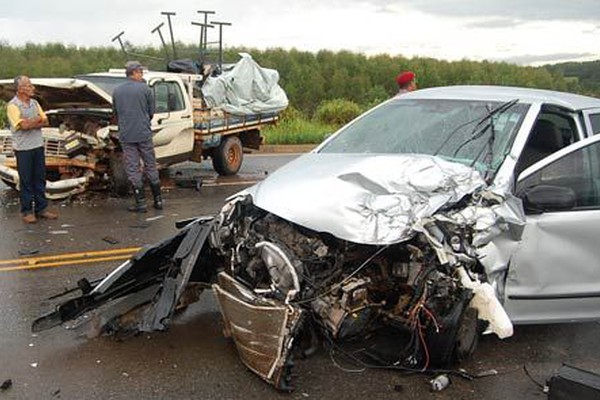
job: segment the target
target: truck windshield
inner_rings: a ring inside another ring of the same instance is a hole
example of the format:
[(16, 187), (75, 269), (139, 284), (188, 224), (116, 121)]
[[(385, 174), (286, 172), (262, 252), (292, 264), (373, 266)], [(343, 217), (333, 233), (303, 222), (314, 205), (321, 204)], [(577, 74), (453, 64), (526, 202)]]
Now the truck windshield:
[[(319, 151), (323, 153), (363, 153), (400, 154), (405, 153), (435, 155), (448, 160), (474, 166), (483, 173), (494, 170), (502, 163), (529, 107), (527, 104), (464, 100), (411, 99), (390, 101), (372, 110), (352, 123), (344, 127)], [(490, 111), (500, 108), (501, 112), (496, 112), (488, 119)]]
[(85, 75), (79, 75), (81, 76), (76, 76), (76, 78), (90, 82), (94, 84), (112, 96), (114, 89), (118, 86), (126, 82), (127, 80), (126, 76), (120, 77), (103, 76)]

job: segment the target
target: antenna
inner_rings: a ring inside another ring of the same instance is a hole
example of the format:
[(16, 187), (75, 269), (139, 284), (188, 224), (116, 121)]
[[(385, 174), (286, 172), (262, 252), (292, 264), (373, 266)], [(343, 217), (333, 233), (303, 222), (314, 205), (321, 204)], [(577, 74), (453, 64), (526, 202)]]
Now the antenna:
[(171, 40), (173, 51), (173, 58), (175, 59), (177, 58), (175, 44), (172, 27), (171, 20), (171, 16), (173, 16), (177, 14), (173, 12), (161, 12), (162, 15), (166, 15), (167, 17), (169, 28)]
[(233, 24), (226, 22), (211, 21), (210, 23), (214, 25), (218, 25), (219, 27), (219, 71), (222, 72), (223, 57), (223, 53), (222, 46), (223, 42), (222, 37), (223, 37), (222, 32), (223, 26), (230, 26)]

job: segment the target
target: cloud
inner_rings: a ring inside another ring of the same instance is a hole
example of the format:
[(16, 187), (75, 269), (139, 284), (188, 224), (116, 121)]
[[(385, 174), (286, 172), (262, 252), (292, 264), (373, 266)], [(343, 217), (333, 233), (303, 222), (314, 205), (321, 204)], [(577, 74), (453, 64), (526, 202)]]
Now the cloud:
[[(597, 0), (579, 0), (575, 1), (553, 0), (433, 0), (403, 0), (401, 6), (411, 8), (428, 14), (455, 17), (494, 17), (518, 19), (529, 21), (557, 20), (600, 21), (600, 7)], [(371, 3), (381, 7), (399, 4), (397, 0), (366, 0)]]
[(519, 55), (503, 58), (494, 59), (491, 61), (498, 61), (511, 63), (521, 65), (533, 65), (552, 64), (569, 61), (588, 61), (592, 58), (597, 57), (597, 55), (592, 53), (555, 53), (553, 54), (545, 54), (541, 55), (527, 54)]
[(469, 28), (478, 29), (482, 28), (485, 29), (502, 29), (513, 28), (522, 24), (525, 23), (521, 20), (506, 18), (487, 18), (485, 19), (481, 19), (475, 22), (468, 23), (464, 25), (465, 28)]

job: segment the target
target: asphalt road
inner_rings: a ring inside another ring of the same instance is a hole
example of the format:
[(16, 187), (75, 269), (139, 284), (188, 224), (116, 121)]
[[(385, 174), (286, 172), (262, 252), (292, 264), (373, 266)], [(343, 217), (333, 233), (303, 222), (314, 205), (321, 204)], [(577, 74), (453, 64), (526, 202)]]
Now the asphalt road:
[[(278, 393), (240, 363), (234, 344), (222, 337), (220, 314), (210, 291), (174, 320), (169, 332), (145, 334), (118, 341), (109, 337), (89, 339), (74, 336), (73, 332), (57, 328), (37, 334), (31, 334), (31, 323), (37, 317), (50, 310), (53, 304), (48, 298), (73, 286), (83, 277), (100, 278), (121, 262), (117, 261), (53, 266), (29, 269), (2, 269), (10, 263), (0, 264), (0, 385), (10, 378), (12, 386), (0, 390), (0, 399), (132, 399), (393, 399), (538, 399), (547, 397), (533, 381), (543, 383), (564, 363), (600, 373), (600, 323), (516, 327), (514, 336), (503, 341), (491, 336), (482, 337), (478, 350), (473, 358), (458, 366), (472, 373), (494, 370), (499, 374), (472, 380), (452, 376), (450, 386), (442, 392), (431, 393), (429, 383), (431, 376), (422, 374), (408, 375), (393, 370), (365, 369), (336, 354), (323, 349), (308, 359), (298, 360), (294, 369), (296, 389), (291, 395)], [(12, 190), (0, 189), (0, 260), (20, 259), (25, 254), (38, 257), (77, 252), (108, 251), (154, 243), (176, 231), (174, 221), (198, 215), (212, 215), (220, 208), (225, 198), (269, 174), (294, 156), (272, 155), (247, 157), (242, 172), (236, 177), (220, 179), (205, 165), (185, 164), (171, 169), (170, 188), (165, 191), (166, 208), (162, 211), (138, 215), (125, 211), (129, 200), (109, 197), (106, 193), (88, 193), (57, 204), (61, 215), (57, 221), (44, 221), (27, 227), (19, 220), (17, 195)]]

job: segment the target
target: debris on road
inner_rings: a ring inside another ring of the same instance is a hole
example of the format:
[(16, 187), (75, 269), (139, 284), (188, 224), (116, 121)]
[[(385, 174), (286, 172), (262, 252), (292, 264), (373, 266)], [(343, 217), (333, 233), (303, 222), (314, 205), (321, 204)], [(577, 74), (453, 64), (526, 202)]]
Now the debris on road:
[(5, 390), (10, 389), (12, 386), (12, 380), (10, 379), (6, 379), (0, 386), (0, 390), (4, 391)]
[(110, 236), (106, 236), (102, 238), (102, 240), (110, 244), (115, 244), (120, 243), (118, 242), (120, 241), (115, 238)]
[(435, 379), (430, 380), (431, 390), (436, 392), (441, 391), (445, 389), (449, 386), (451, 382), (450, 379), (447, 374), (441, 374), (434, 378)]

